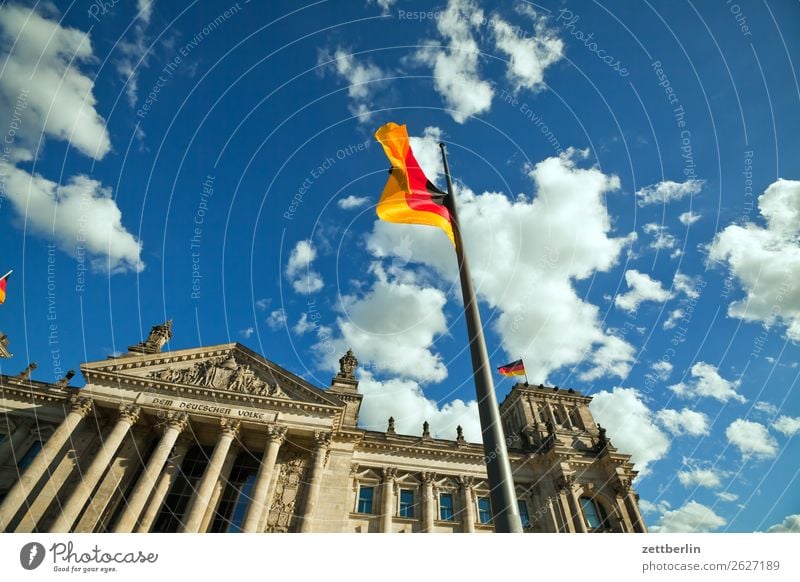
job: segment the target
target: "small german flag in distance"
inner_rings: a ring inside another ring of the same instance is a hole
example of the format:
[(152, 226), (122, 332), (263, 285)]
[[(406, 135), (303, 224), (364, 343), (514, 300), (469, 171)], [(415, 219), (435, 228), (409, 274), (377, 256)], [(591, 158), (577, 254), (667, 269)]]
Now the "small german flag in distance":
[(498, 370), (502, 375), (507, 376), (518, 376), (525, 375), (526, 373), (522, 358), (513, 362), (507, 364), (498, 368)]

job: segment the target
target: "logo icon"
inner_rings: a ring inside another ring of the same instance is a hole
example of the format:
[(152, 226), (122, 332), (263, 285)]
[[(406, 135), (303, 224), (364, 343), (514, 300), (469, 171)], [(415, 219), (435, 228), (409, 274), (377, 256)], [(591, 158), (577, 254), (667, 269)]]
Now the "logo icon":
[(23, 568), (27, 570), (33, 570), (40, 566), (45, 557), (45, 549), (43, 545), (37, 542), (30, 542), (23, 546), (20, 552), (20, 562)]

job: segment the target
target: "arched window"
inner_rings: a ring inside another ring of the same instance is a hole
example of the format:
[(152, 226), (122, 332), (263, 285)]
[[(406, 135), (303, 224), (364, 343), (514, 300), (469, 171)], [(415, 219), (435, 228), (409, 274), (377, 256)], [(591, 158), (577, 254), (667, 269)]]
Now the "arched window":
[(587, 497), (581, 497), (580, 501), (586, 523), (589, 529), (593, 531), (600, 531), (608, 529), (608, 521), (607, 514), (602, 505), (595, 499)]

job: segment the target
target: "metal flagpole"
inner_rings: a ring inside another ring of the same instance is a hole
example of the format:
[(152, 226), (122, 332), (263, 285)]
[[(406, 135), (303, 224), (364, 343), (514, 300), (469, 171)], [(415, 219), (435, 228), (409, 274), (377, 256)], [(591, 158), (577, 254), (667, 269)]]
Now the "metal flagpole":
[(452, 220), (470, 348), (485, 455), (495, 530), (499, 533), (523, 533), (504, 434), (501, 422), (478, 306), (473, 287), (463, 242), (446, 154), (445, 143), (440, 143), (448, 194), (445, 203), (452, 216)]
[(524, 366), (524, 362), (523, 358), (520, 358), (520, 362), (521, 362), (525, 371), (524, 373), (525, 377), (525, 382), (526, 386), (529, 385), (529, 379), (528, 381), (527, 371)]
[(4, 279), (9, 276), (9, 275), (13, 273), (13, 270), (10, 270), (10, 271), (1, 277), (0, 276), (0, 280)]

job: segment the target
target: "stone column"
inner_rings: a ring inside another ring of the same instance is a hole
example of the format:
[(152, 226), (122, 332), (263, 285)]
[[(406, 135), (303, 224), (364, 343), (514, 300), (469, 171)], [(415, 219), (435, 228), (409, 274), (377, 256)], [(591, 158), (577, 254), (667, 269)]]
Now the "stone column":
[(382, 533), (392, 533), (392, 520), (394, 512), (394, 488), (396, 481), (396, 468), (390, 467), (386, 467), (382, 469), (383, 476), (381, 502), (382, 500), (382, 509), (380, 521), (380, 528)]
[(107, 469), (110, 463), (130, 429), (138, 420), (140, 413), (140, 407), (132, 404), (120, 405), (120, 413), (116, 424), (108, 437), (105, 441), (86, 471), (82, 474), (81, 479), (74, 490), (50, 529), (50, 533), (66, 533), (70, 531), (90, 496)]
[(635, 494), (631, 488), (628, 488), (625, 495), (625, 499), (628, 509), (631, 521), (633, 525), (633, 531), (637, 533), (646, 533), (646, 526), (644, 525), (644, 521), (638, 507), (638, 503)]
[(52, 436), (45, 444), (43, 448), (20, 478), (8, 492), (0, 507), (0, 532), (5, 531), (8, 526), (50, 465), (53, 460), (60, 452), (64, 445), (71, 437), (78, 424), (92, 410), (92, 402), (89, 398), (81, 397), (72, 397), (69, 402), (69, 412)]
[(198, 530), (199, 533), (205, 533), (209, 532), (218, 514), (217, 512), (222, 496), (230, 481), (230, 476), (237, 459), (242, 449), (235, 441), (231, 446), (213, 488), (205, 513)]
[(621, 528), (621, 532), (634, 533), (633, 523), (629, 517), (628, 512), (625, 506), (624, 493), (617, 491), (614, 497), (616, 513), (617, 513)]
[(137, 533), (145, 533), (149, 532), (163, 505), (163, 503), (179, 472), (184, 459), (189, 450), (194, 443), (192, 438), (183, 437), (179, 438), (156, 485), (139, 521), (139, 525), (136, 530)]
[(565, 404), (562, 402), (560, 405), (563, 416), (564, 414), (565, 423), (566, 427), (571, 430), (574, 430), (575, 428), (573, 424), (571, 416)]
[(20, 452), (21, 446), (29, 438), (31, 431), (31, 425), (29, 420), (25, 419), (18, 420), (14, 431), (8, 435), (7, 439), (0, 443), (0, 468), (11, 458), (14, 465), (14, 460), (18, 461), (21, 456)]
[(425, 533), (433, 533), (436, 516), (436, 503), (433, 485), (436, 475), (430, 472), (422, 472), (423, 488), (423, 508), (424, 512), (423, 526)]
[(307, 493), (303, 510), (300, 517), (302, 518), (300, 532), (311, 532), (313, 516), (317, 504), (326, 455), (330, 444), (331, 434), (327, 432), (318, 432), (315, 433), (315, 446), (312, 457), (312, 462)]
[(156, 480), (161, 473), (166, 462), (179, 436), (188, 424), (188, 415), (184, 413), (171, 413), (166, 414), (168, 415), (164, 424), (164, 432), (155, 450), (148, 461), (144, 472), (137, 481), (127, 505), (114, 530), (117, 533), (128, 533), (132, 532), (147, 500), (156, 485)]
[(256, 532), (268, 506), (269, 501), (267, 497), (279, 450), (286, 437), (287, 427), (276, 425), (268, 425), (267, 430), (267, 444), (251, 494), (251, 502), (246, 511), (242, 528), (242, 533), (251, 533)]
[(473, 499), (473, 476), (463, 476), (458, 479), (461, 485), (462, 497), (462, 531), (465, 533), (473, 533), (475, 530), (475, 505)]
[(572, 515), (572, 519), (576, 531), (580, 533), (588, 533), (586, 522), (580, 502), (579, 497), (576, 491), (576, 485), (573, 475), (568, 475), (563, 482), (563, 486), (567, 496), (570, 507), (570, 511)]
[(185, 533), (198, 533), (223, 464), (231, 446), (238, 433), (240, 426), (239, 420), (222, 419), (221, 424), (222, 430), (209, 462), (198, 485), (196, 493), (191, 502), (181, 531)]

